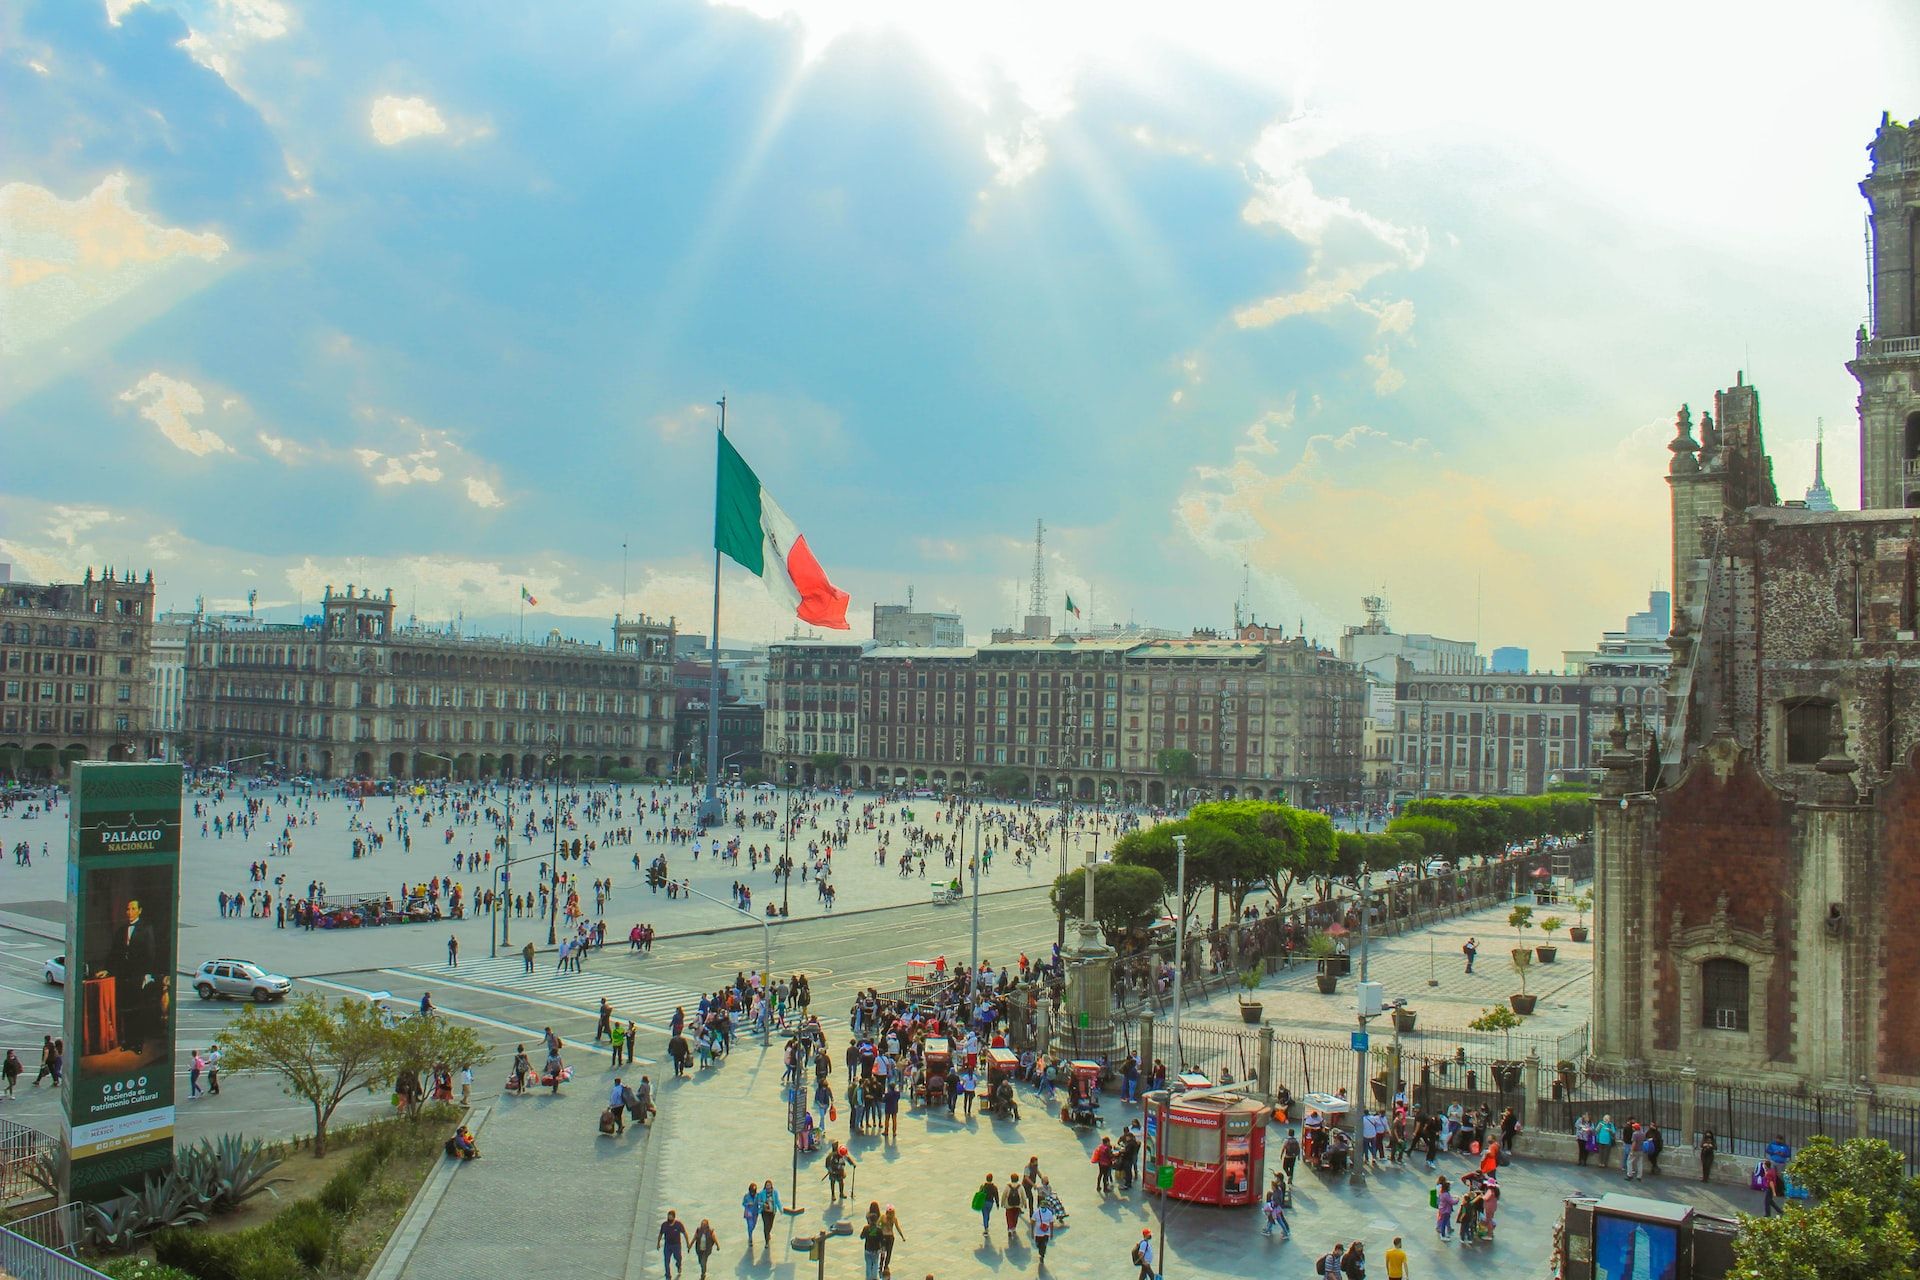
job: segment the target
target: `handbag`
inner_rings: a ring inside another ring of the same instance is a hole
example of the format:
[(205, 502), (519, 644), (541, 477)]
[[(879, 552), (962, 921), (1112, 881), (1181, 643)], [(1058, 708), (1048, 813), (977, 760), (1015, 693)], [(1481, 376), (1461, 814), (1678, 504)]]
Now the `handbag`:
[(981, 1211), (986, 1207), (987, 1199), (984, 1188), (976, 1190), (972, 1199), (971, 1206), (974, 1211)]
[(1766, 1184), (1766, 1176), (1764, 1166), (1757, 1164), (1750, 1177), (1750, 1189), (1757, 1191), (1763, 1189)]
[(830, 1103), (828, 1111), (828, 1118), (829, 1122), (837, 1121), (837, 1107)]

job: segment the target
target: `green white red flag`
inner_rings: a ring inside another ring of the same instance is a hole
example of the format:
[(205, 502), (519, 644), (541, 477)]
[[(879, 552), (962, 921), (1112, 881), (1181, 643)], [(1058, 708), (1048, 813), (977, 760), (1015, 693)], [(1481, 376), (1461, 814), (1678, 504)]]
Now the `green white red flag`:
[(774, 597), (790, 607), (801, 621), (829, 629), (850, 630), (847, 618), (848, 594), (833, 585), (810, 549), (805, 538), (770, 495), (724, 434), (719, 434), (718, 441), (715, 548), (758, 577)]

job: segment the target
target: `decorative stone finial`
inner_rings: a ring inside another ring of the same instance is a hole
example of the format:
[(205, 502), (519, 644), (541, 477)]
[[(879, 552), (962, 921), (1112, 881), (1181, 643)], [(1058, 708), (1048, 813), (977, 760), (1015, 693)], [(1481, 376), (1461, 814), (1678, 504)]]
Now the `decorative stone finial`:
[(1700, 469), (1696, 456), (1700, 447), (1692, 437), (1690, 407), (1683, 403), (1676, 417), (1676, 436), (1668, 446), (1673, 455), (1670, 465), (1670, 474), (1683, 474), (1696, 472)]

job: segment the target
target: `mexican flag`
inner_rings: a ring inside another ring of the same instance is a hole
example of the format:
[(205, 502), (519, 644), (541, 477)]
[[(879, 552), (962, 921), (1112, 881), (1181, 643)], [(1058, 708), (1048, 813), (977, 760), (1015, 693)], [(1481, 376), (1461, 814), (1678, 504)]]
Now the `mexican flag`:
[(1081, 617), (1081, 610), (1074, 602), (1069, 594), (1065, 599), (1065, 607), (1067, 612), (1071, 614), (1077, 619)]
[(769, 592), (792, 608), (799, 619), (812, 625), (841, 630), (850, 629), (846, 618), (849, 596), (832, 584), (795, 525), (773, 499), (723, 433), (718, 438), (715, 548), (761, 579)]
[(537, 606), (538, 602), (523, 583), (520, 589), (520, 593), (523, 603)]

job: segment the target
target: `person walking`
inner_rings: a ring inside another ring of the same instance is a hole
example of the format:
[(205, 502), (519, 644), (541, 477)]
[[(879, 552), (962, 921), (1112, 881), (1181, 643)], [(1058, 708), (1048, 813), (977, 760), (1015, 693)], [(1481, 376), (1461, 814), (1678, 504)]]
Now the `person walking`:
[(1440, 1176), (1430, 1194), (1430, 1204), (1436, 1211), (1436, 1231), (1441, 1240), (1450, 1240), (1452, 1224), (1457, 1201), (1451, 1190), (1449, 1180), (1444, 1176)]
[(54, 1068), (55, 1048), (53, 1036), (48, 1035), (43, 1038), (39, 1070), (34, 1081), (30, 1087), (37, 1088), (42, 1079), (46, 1078), (49, 1073), (54, 1073), (55, 1084), (58, 1084), (58, 1075)]
[(14, 1095), (17, 1081), (25, 1068), (13, 1049), (8, 1049), (5, 1053), (4, 1063), (0, 1063), (0, 1076), (4, 1076), (4, 1097), (11, 1099)]
[(217, 1044), (209, 1046), (204, 1056), (206, 1064), (206, 1077), (209, 1095), (218, 1096), (221, 1092), (220, 1078), (219, 1074), (220, 1070), (221, 1052)]
[(718, 1242), (717, 1236), (709, 1221), (703, 1218), (691, 1236), (691, 1245), (699, 1265), (701, 1280), (706, 1280), (709, 1260), (717, 1248)]
[(983, 1243), (990, 1243), (993, 1212), (1000, 1205), (1000, 1189), (995, 1185), (993, 1174), (987, 1173), (980, 1187), (976, 1189), (972, 1201), (972, 1208), (980, 1213), (983, 1233)]
[(1780, 1197), (1784, 1190), (1784, 1182), (1779, 1167), (1769, 1160), (1761, 1164), (1758, 1175), (1763, 1204), (1763, 1218), (1781, 1215)]
[(625, 1135), (625, 1110), (627, 1099), (627, 1091), (621, 1079), (616, 1077), (612, 1083), (607, 1111), (616, 1134)]
[(1384, 1256), (1387, 1280), (1409, 1280), (1408, 1257), (1401, 1237), (1396, 1236)]
[(1275, 1172), (1263, 1203), (1264, 1225), (1262, 1235), (1271, 1236), (1275, 1227), (1279, 1226), (1284, 1239), (1290, 1239), (1291, 1233), (1290, 1224), (1285, 1213), (1287, 1190), (1281, 1173)]
[(1130, 1258), (1138, 1268), (1136, 1280), (1154, 1280), (1154, 1241), (1151, 1229), (1142, 1228), (1142, 1239), (1134, 1245)]
[(688, 1234), (685, 1225), (677, 1219), (676, 1211), (669, 1209), (657, 1233), (657, 1242), (661, 1248), (665, 1280), (676, 1280), (683, 1265), (683, 1247)]
[(597, 1045), (603, 1038), (610, 1036), (612, 1027), (612, 1011), (608, 999), (603, 996), (600, 1000), (594, 1041)]
[(760, 1213), (763, 1232), (763, 1243), (770, 1247), (771, 1233), (775, 1219), (781, 1208), (781, 1203), (774, 1180), (769, 1176), (763, 1182), (760, 1197)]
[(450, 934), (447, 943), (447, 952), (448, 956), (447, 967), (452, 968), (457, 967), (459, 946), (457, 936)]
[(1471, 975), (1474, 970), (1474, 964), (1479, 948), (1476, 937), (1470, 936), (1463, 945), (1462, 950), (1465, 960), (1465, 973)]
[(190, 1080), (190, 1098), (197, 1097), (201, 1095), (200, 1080), (205, 1068), (205, 1062), (197, 1048), (191, 1051), (189, 1076)]
[(1016, 1242), (1018, 1225), (1024, 1209), (1021, 1187), (1021, 1180), (1018, 1174), (1013, 1174), (1010, 1178), (1002, 1199), (1007, 1235), (1007, 1243), (1010, 1249)]
[(1281, 1158), (1282, 1170), (1286, 1182), (1290, 1187), (1293, 1183), (1296, 1164), (1301, 1152), (1301, 1143), (1295, 1128), (1289, 1128), (1281, 1147)]
[(1340, 1275), (1346, 1280), (1365, 1280), (1366, 1272), (1364, 1245), (1362, 1241), (1356, 1239), (1348, 1247), (1340, 1262)]
[(1051, 1207), (1042, 1203), (1034, 1214), (1032, 1220), (1035, 1247), (1038, 1257), (1038, 1267), (1044, 1270), (1047, 1250), (1056, 1229), (1056, 1215)]
[(529, 940), (522, 949), (523, 967), (523, 973), (531, 975), (534, 971), (535, 944)]
[(882, 1246), (880, 1268), (881, 1280), (891, 1280), (891, 1260), (897, 1242), (906, 1238), (894, 1205), (888, 1203), (884, 1208), (880, 1221), (882, 1236)]
[(751, 1254), (753, 1238), (759, 1224), (761, 1196), (758, 1182), (751, 1182), (741, 1201), (741, 1206), (746, 1232), (746, 1241)]

